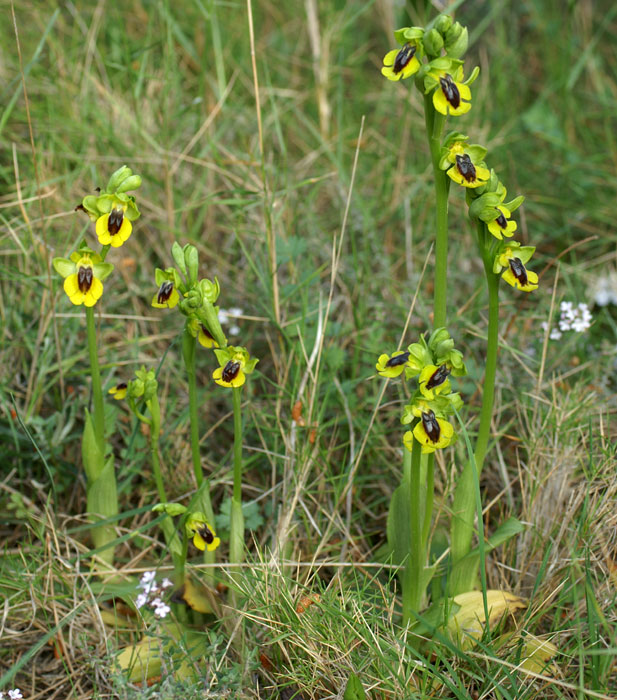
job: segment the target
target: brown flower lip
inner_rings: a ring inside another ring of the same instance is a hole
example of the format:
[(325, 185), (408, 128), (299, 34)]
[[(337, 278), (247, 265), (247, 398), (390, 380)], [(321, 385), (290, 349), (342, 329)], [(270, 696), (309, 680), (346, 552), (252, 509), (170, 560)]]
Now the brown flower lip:
[(459, 172), (464, 179), (468, 182), (474, 182), (476, 179), (476, 170), (468, 154), (464, 154), (463, 156), (456, 155), (456, 166)]
[(214, 540), (214, 534), (206, 524), (203, 524), (198, 530), (198, 534), (202, 537), (206, 544), (211, 544)]
[(509, 265), (512, 272), (514, 276), (519, 282), (522, 286), (526, 286), (528, 283), (528, 278), (526, 269), (524, 265), (519, 258), (510, 258), (509, 261)]
[(408, 350), (402, 353), (391, 358), (386, 362), (385, 367), (394, 367), (399, 366), (406, 363), (410, 354)]
[(87, 293), (91, 288), (94, 276), (92, 267), (79, 267), (77, 275), (78, 289), (83, 293)]
[(445, 364), (438, 367), (437, 369), (431, 376), (426, 383), (426, 389), (432, 389), (444, 383), (450, 373), (450, 369)]
[(433, 443), (437, 443), (439, 441), (441, 430), (438, 422), (433, 411), (429, 410), (427, 413), (423, 412), (421, 417), (424, 430), (429, 438)]
[(241, 366), (239, 362), (234, 362), (233, 360), (229, 360), (223, 369), (221, 377), (222, 377), (223, 381), (230, 383), (236, 378), (240, 370)]
[(447, 74), (440, 78), (440, 82), (441, 88), (446, 99), (451, 105), (455, 109), (460, 106), (461, 99), (459, 90), (452, 78), (449, 74)]
[(124, 214), (123, 210), (120, 208), (113, 208), (109, 215), (108, 222), (108, 230), (110, 235), (114, 235), (119, 232), (123, 222)]
[(400, 73), (409, 63), (415, 55), (417, 48), (406, 43), (399, 51), (395, 58), (392, 70), (394, 74)]
[(157, 303), (162, 304), (166, 303), (170, 299), (174, 286), (173, 282), (166, 280), (161, 285), (157, 297)]

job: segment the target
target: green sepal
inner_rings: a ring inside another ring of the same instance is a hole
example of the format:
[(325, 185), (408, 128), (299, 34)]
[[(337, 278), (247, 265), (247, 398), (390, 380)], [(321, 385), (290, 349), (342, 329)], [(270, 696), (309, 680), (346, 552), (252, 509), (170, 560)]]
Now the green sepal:
[(259, 359), (255, 357), (251, 358), (248, 352), (244, 347), (238, 346), (225, 346), (227, 347), (215, 348), (214, 352), (221, 367), (231, 360), (236, 361), (241, 361), (242, 365), (242, 370), (245, 374), (249, 374), (253, 372), (256, 365), (259, 361)]
[(75, 263), (68, 259), (60, 257), (56, 257), (52, 259), (52, 264), (56, 272), (61, 276), (65, 278), (74, 273), (75, 273)]
[(138, 189), (142, 185), (142, 180), (141, 176), (137, 175), (131, 175), (125, 179), (119, 187), (117, 187), (115, 191), (118, 193), (126, 193), (126, 192)]
[(107, 214), (111, 211), (114, 206), (116, 202), (116, 198), (114, 195), (105, 193), (97, 197), (97, 207), (101, 215)]
[(397, 42), (402, 45), (411, 42), (416, 42), (422, 39), (424, 34), (424, 29), (420, 27), (405, 27), (394, 31), (394, 37)]
[(172, 517), (184, 514), (187, 510), (187, 508), (181, 504), (177, 503), (160, 503), (153, 506), (152, 509), (153, 512), (163, 512)]
[(447, 31), (445, 38), (445, 49), (448, 55), (454, 58), (460, 58), (467, 50), (469, 41), (467, 28), (457, 22)]
[(343, 696), (343, 700), (366, 700), (366, 694), (361, 682), (353, 671), (349, 676)]
[(102, 263), (94, 263), (93, 266), (94, 275), (102, 281), (106, 279), (110, 275), (114, 268), (114, 265), (110, 263)]
[(107, 184), (106, 191), (110, 193), (117, 191), (121, 184), (134, 173), (127, 165), (123, 165), (114, 172), (110, 177)]
[(85, 420), (84, 429), (82, 437), (82, 460), (88, 483), (94, 482), (103, 471), (105, 464), (104, 455), (97, 441), (94, 427), (92, 417), (89, 411), (85, 408)]
[(503, 205), (506, 208), (511, 212), (515, 211), (517, 209), (521, 206), (524, 201), (525, 197), (520, 195), (508, 202), (504, 202)]
[(120, 194), (119, 197), (126, 197), (128, 200), (124, 202), (127, 207), (124, 212), (124, 216), (131, 222), (137, 220), (141, 215), (136, 203), (134, 196)]
[(406, 379), (411, 379), (420, 373), (425, 366), (433, 363), (433, 359), (423, 336), (418, 343), (414, 343), (408, 346), (409, 357), (405, 365), (405, 373)]
[(479, 66), (475, 66), (467, 80), (462, 83), (462, 84), (470, 86), (476, 80), (479, 75), (480, 71), (480, 67)]
[(187, 270), (185, 261), (184, 250), (178, 243), (174, 241), (171, 251), (173, 259), (180, 270), (187, 277)]
[(104, 213), (100, 211), (98, 207), (98, 196), (94, 195), (86, 195), (82, 200), (82, 206), (86, 211), (92, 220), (95, 220)]
[(488, 192), (473, 200), (469, 207), (469, 217), (475, 220), (479, 219), (487, 223), (496, 219), (500, 213), (496, 208), (501, 202), (500, 194), (493, 192)]
[(199, 265), (198, 260), (198, 253), (197, 248), (193, 245), (187, 244), (184, 248), (185, 269), (189, 285), (193, 285), (197, 282), (198, 276), (198, 269)]

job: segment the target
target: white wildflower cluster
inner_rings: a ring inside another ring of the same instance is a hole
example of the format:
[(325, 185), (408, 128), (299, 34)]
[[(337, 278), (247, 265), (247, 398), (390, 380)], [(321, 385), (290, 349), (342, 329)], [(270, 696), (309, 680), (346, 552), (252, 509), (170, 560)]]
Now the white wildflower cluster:
[[(551, 328), (549, 338), (553, 340), (559, 340), (562, 336), (564, 332), (571, 330), (580, 333), (586, 331), (591, 325), (592, 315), (586, 303), (580, 303), (575, 307), (574, 302), (562, 301), (560, 305), (560, 309), (561, 315), (558, 323), (558, 327)], [(548, 326), (547, 322), (543, 322), (542, 327), (545, 331)]]
[(162, 618), (166, 617), (169, 613), (171, 609), (169, 605), (162, 600), (160, 596), (164, 590), (174, 585), (168, 578), (164, 578), (160, 584), (156, 580), (156, 571), (147, 571), (142, 576), (138, 585), (141, 590), (136, 599), (135, 604), (138, 609), (146, 605), (153, 608), (155, 616)]
[(597, 277), (591, 283), (589, 291), (590, 295), (594, 300), (595, 304), (602, 307), (610, 304), (617, 305), (617, 271), (612, 270), (604, 274)]
[[(20, 700), (24, 697), (19, 689), (16, 688), (8, 691), (8, 696), (6, 696), (9, 700)], [(0, 691), (0, 700), (5, 700), (5, 695), (4, 692)]]
[(229, 335), (234, 336), (238, 336), (241, 331), (240, 327), (235, 323), (235, 319), (243, 314), (243, 310), (239, 308), (234, 307), (229, 309), (219, 309), (219, 321), (222, 325), (226, 325), (232, 323), (228, 330)]

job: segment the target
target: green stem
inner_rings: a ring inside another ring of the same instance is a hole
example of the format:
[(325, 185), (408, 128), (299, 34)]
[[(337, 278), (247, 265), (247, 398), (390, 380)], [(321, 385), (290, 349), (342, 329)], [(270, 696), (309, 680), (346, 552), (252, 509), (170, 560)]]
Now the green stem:
[(499, 277), (492, 270), (492, 255), (486, 243), (486, 226), (481, 220), (478, 224), (478, 244), (483, 253), (483, 260), (487, 284), (489, 304), (485, 374), (483, 386), (480, 421), (474, 454), (475, 465), (468, 461), (459, 479), (454, 497), (451, 531), (451, 559), (454, 569), (449, 585), (450, 593), (454, 595), (472, 590), (476, 584), (478, 565), (455, 567), (470, 551), (474, 530), (474, 520), (476, 512), (476, 496), (477, 482), (482, 471), (489, 441), (492, 417), (498, 349), (499, 307)]
[(425, 554), (422, 541), (422, 507), (421, 446), (414, 437), (412, 444), (410, 478), (409, 482), (410, 496), (410, 550), (409, 557), (406, 567), (406, 584), (403, 589), (403, 624), (415, 619), (411, 612), (419, 612), (423, 597), (422, 582), (425, 563)]
[[(164, 504), (168, 502), (162, 475), (159, 450), (161, 416), (160, 411), (160, 406), (157, 395), (155, 393), (146, 403), (152, 417), (148, 422), (150, 429), (150, 451), (152, 468), (160, 502)], [(161, 525), (167, 546), (171, 550), (176, 581), (179, 586), (184, 580), (184, 564), (186, 555), (182, 556), (182, 547), (171, 517), (167, 516), (161, 521)]]
[(186, 325), (185, 327), (182, 342), (182, 348), (185, 367), (187, 373), (189, 392), (189, 406), (190, 434), (193, 468), (197, 486), (201, 486), (203, 479), (203, 471), (200, 457), (199, 432), (197, 406), (196, 374), (195, 365), (195, 359), (196, 337), (195, 339)]
[[(185, 326), (182, 341), (182, 349), (184, 362), (187, 375), (189, 392), (189, 414), (191, 447), (193, 468), (199, 494), (198, 507), (205, 515), (210, 525), (214, 528), (215, 521), (211, 498), (209, 481), (204, 478), (200, 455), (198, 411), (198, 406), (195, 361), (196, 340), (191, 333), (187, 326)], [(205, 550), (204, 555), (204, 562), (208, 564), (216, 563), (216, 552)], [(204, 577), (208, 583), (214, 585), (214, 571), (211, 567), (205, 571)]]
[(87, 307), (86, 311), (88, 348), (92, 383), (93, 409), (93, 421), (95, 436), (102, 455), (105, 455), (105, 430), (104, 407), (100, 369), (98, 359), (98, 348), (96, 332), (96, 326), (93, 307)]
[(435, 329), (447, 325), (447, 291), (448, 215), (448, 187), (446, 173), (438, 167), (441, 154), (441, 135), (446, 117), (435, 110), (430, 95), (424, 95), (425, 122), (433, 169), (436, 200), (436, 230), (435, 253), (434, 298), (434, 316), (433, 325)]
[(160, 503), (167, 503), (167, 498), (162, 477), (159, 452), (160, 426), (160, 406), (157, 395), (155, 395), (146, 402), (151, 415), (151, 420), (149, 421), (150, 431), (150, 450), (153, 473), (159, 497)]
[(423, 548), (426, 552), (429, 537), (432, 518), (434, 498), (434, 453), (428, 454), (426, 473), (426, 491), (424, 517), (424, 521), (422, 529), (422, 540)]
[(242, 427), (241, 404), (241, 387), (233, 387), (234, 436), (234, 457), (233, 488), (230, 535), (230, 563), (241, 563), (244, 558), (244, 519), (242, 511)]
[[(493, 411), (495, 382), (497, 365), (498, 347), (499, 313), (499, 276), (494, 273), (492, 268), (493, 264), (492, 256), (486, 251), (483, 258), (488, 290), (489, 304), (489, 310), (485, 374), (479, 427), (475, 450), (475, 457), (478, 474), (481, 473), (487, 449)], [(486, 225), (482, 222), (478, 223), (478, 236), (486, 238)]]

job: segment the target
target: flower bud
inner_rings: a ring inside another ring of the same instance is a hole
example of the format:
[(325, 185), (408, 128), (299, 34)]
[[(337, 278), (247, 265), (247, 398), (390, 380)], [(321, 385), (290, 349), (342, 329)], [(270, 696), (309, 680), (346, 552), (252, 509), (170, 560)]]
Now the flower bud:
[(132, 170), (128, 166), (124, 165), (111, 175), (107, 185), (106, 192), (111, 193), (116, 192), (122, 183), (127, 179), (133, 175)]
[(184, 258), (189, 285), (193, 285), (197, 282), (198, 274), (198, 252), (195, 246), (188, 243), (184, 248)]
[(171, 250), (173, 259), (180, 270), (186, 277), (187, 271), (185, 260), (184, 249), (176, 242), (174, 242)]
[(216, 277), (213, 283), (210, 279), (205, 279), (200, 280), (199, 285), (204, 299), (210, 303), (214, 304), (218, 298), (220, 293), (220, 286), (217, 278)]
[(453, 58), (460, 58), (466, 52), (468, 45), (468, 30), (457, 22), (450, 29), (447, 33), (445, 39), (445, 48), (448, 55)]
[(434, 28), (424, 35), (423, 41), (425, 50), (428, 55), (434, 57), (439, 55), (444, 46), (444, 41), (440, 33)]
[(441, 34), (444, 35), (449, 31), (453, 23), (453, 19), (450, 15), (442, 14), (437, 17), (434, 24), (435, 29)]
[(141, 186), (142, 182), (141, 176), (137, 175), (131, 175), (122, 181), (121, 185), (117, 187), (115, 191), (119, 193), (124, 193), (133, 190), (137, 189)]

